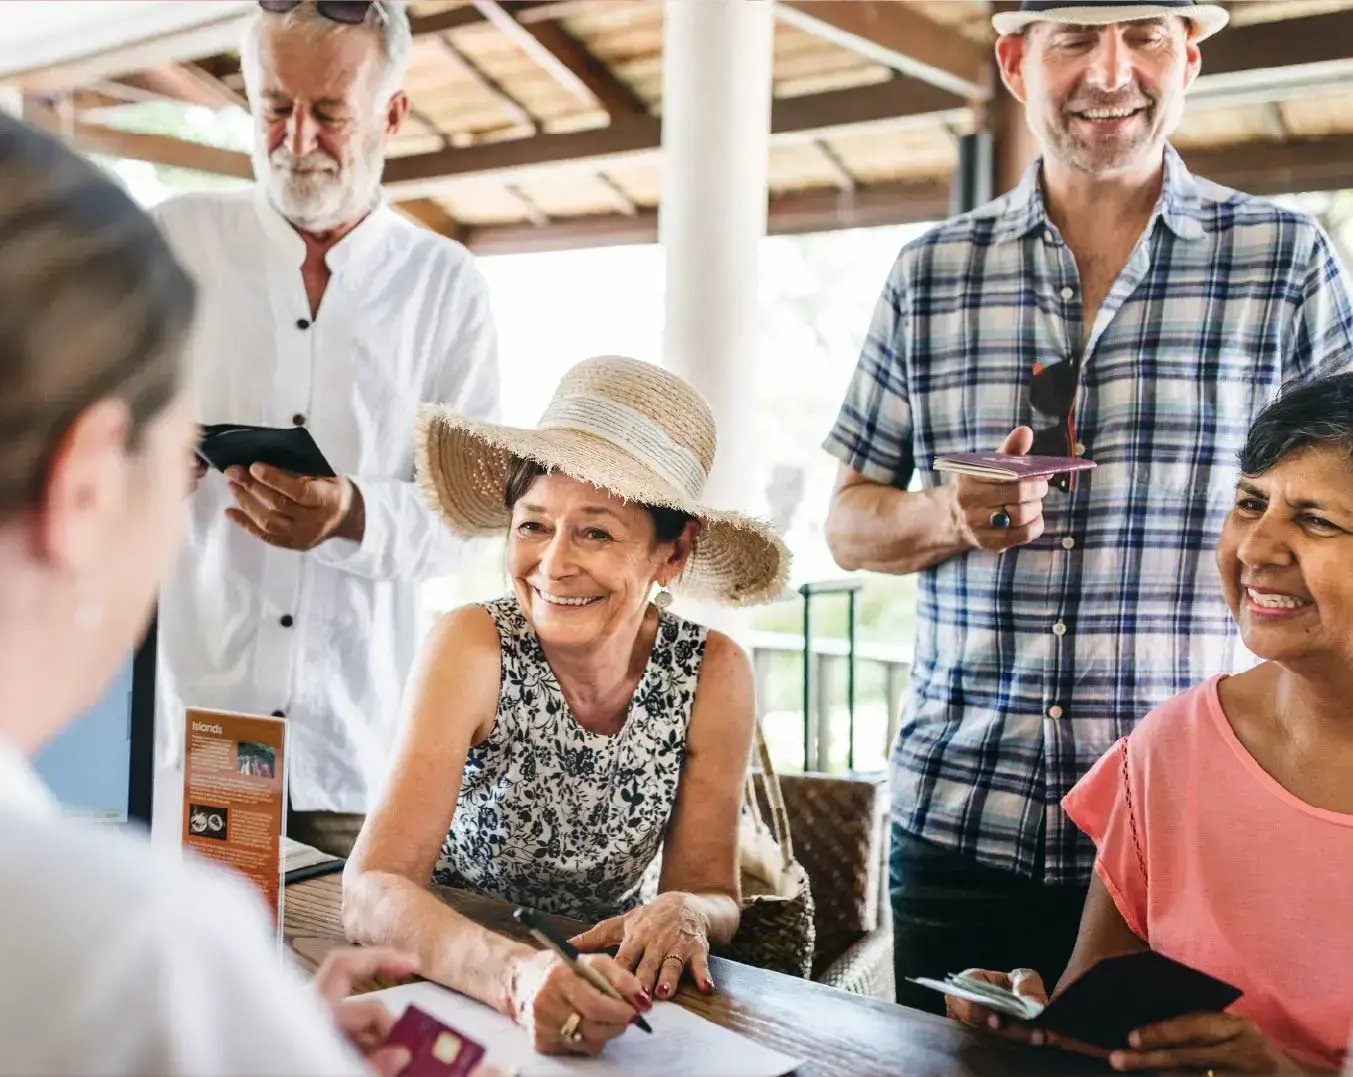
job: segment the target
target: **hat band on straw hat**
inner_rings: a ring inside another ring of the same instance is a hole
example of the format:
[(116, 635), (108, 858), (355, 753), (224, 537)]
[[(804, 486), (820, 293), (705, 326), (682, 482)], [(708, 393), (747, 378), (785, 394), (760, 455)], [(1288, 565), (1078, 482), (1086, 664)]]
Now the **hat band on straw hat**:
[(672, 440), (670, 436), (646, 414), (614, 400), (595, 396), (572, 395), (553, 399), (537, 425), (538, 430), (573, 430), (593, 435), (621, 448), (692, 502), (699, 502), (706, 478), (705, 470), (696, 454)]
[(1190, 21), (1195, 27), (1197, 40), (1203, 40), (1225, 27), (1230, 17), (1227, 9), (1219, 4), (1189, 0), (1155, 0), (1151, 2), (1133, 3), (1125, 0), (1057, 0), (1023, 0), (1018, 11), (1007, 10), (995, 13), (990, 19), (997, 34), (1021, 33), (1029, 25), (1038, 21), (1050, 21), (1065, 24), (1098, 26), (1113, 23), (1159, 18), (1170, 15), (1178, 15)]

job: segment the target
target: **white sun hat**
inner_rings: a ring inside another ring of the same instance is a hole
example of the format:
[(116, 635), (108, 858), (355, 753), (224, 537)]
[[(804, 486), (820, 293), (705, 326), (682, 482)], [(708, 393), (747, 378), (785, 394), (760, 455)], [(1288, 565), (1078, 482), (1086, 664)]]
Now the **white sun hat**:
[(676, 509), (700, 520), (703, 525), (685, 570), (672, 589), (703, 599), (729, 605), (755, 604), (777, 597), (785, 584), (791, 555), (769, 524), (747, 515), (708, 507), (701, 500), (718, 441), (714, 417), (704, 398), (685, 380), (652, 364), (617, 356), (600, 356), (583, 361), (567, 372), (535, 428), (513, 427), (476, 420), (443, 406), (425, 405), (418, 412), (415, 457), (419, 481), (426, 500), (456, 535), (471, 538), (504, 533), (512, 514), (505, 501), (506, 481), (516, 460), (527, 459), (638, 504)]
[(1019, 33), (1036, 21), (1051, 21), (1065, 24), (1097, 26), (1117, 22), (1145, 20), (1175, 15), (1191, 21), (1196, 29), (1196, 40), (1200, 41), (1214, 34), (1227, 24), (1230, 14), (1218, 4), (1194, 3), (1189, 0), (1160, 0), (1154, 3), (1089, 2), (1067, 3), (1053, 0), (1024, 0), (1019, 10), (1001, 12), (992, 16), (992, 25), (999, 35)]

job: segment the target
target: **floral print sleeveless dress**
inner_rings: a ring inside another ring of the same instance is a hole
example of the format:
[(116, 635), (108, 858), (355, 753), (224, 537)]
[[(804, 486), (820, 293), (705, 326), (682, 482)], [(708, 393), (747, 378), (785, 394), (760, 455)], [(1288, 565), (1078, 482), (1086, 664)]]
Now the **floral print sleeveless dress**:
[(540, 645), (513, 596), (483, 604), (499, 631), (502, 668), (497, 714), (490, 735), (468, 751), (456, 813), (433, 874), (434, 882), (478, 891), (516, 904), (592, 922), (628, 911), (652, 897), (657, 873), (648, 872), (659, 850), (673, 810), (684, 759), (686, 735), (704, 651), (706, 629), (663, 610), (647, 667), (633, 696), (625, 726), (613, 736), (584, 730), (574, 719)]

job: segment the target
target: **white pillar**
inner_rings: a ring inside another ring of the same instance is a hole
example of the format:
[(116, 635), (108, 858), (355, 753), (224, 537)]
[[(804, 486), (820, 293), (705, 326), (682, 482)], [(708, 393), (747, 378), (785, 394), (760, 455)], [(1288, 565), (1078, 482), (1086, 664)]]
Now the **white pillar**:
[(691, 381), (709, 400), (719, 424), (719, 446), (708, 497), (730, 508), (748, 508), (758, 503), (754, 482), (744, 462), (753, 454), (751, 419), (755, 403), (755, 383), (759, 244), (765, 234), (774, 6), (769, 0), (666, 0), (663, 57), (662, 194), (658, 235), (664, 248), (667, 281), (663, 365)]
[[(753, 419), (756, 398), (758, 255), (766, 224), (774, 17), (772, 0), (667, 0), (665, 7), (662, 126), (662, 195), (659, 213), (659, 239), (665, 250), (666, 290), (663, 364), (688, 380), (709, 400), (718, 424), (718, 451), (706, 498), (710, 505), (759, 512), (762, 499), (750, 461), (755, 458)], [(739, 620), (703, 609), (690, 615), (739, 635)]]

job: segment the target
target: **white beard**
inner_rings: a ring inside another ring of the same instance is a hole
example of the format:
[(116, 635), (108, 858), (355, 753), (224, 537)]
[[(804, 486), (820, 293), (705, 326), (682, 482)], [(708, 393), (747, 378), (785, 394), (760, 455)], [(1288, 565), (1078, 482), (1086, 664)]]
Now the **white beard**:
[(366, 214), (376, 204), (384, 162), (381, 136), (378, 130), (362, 136), (359, 151), (346, 171), (332, 158), (318, 151), (296, 159), (283, 142), (269, 155), (261, 138), (256, 139), (252, 156), (255, 175), (263, 181), (272, 205), (294, 225), (308, 232), (322, 233), (352, 222)]

